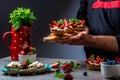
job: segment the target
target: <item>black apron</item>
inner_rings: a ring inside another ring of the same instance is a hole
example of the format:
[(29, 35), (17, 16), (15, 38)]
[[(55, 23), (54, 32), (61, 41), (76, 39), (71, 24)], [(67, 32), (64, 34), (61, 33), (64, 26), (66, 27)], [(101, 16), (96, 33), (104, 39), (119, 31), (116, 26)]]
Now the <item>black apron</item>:
[[(120, 0), (108, 0), (106, 1), (98, 0), (92, 4), (92, 9), (90, 10), (93, 10), (88, 12), (90, 12), (89, 14), (91, 15), (88, 15), (88, 19), (90, 34), (95, 35), (114, 35), (112, 36), (120, 35)], [(92, 54), (95, 54), (96, 56), (99, 55), (107, 59), (110, 58), (108, 59), (112, 59), (116, 57), (120, 57), (120, 54), (108, 52), (103, 50), (93, 48), (89, 47), (85, 47), (86, 56), (88, 57)]]

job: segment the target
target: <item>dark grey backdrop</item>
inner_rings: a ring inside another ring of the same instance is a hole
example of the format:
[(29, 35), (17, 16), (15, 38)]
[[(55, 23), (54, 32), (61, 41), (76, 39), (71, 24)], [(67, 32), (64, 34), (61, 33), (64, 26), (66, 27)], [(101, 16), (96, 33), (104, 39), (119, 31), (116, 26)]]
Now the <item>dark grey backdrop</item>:
[[(84, 51), (82, 46), (72, 46), (59, 44), (55, 43), (51, 43), (43, 42), (43, 37), (48, 35), (49, 33), (49, 28), (48, 24), (54, 19), (55, 20), (57, 20), (61, 18), (67, 18), (67, 19), (71, 18), (76, 17), (76, 13), (78, 8), (79, 8), (79, 0), (0, 0), (0, 28), (1, 26), (0, 33), (0, 58), (3, 57), (9, 56), (10, 55), (9, 51), (3, 43), (2, 41), (2, 37), (3, 33), (10, 30), (11, 24), (9, 22), (9, 15), (12, 11), (18, 7), (31, 8), (32, 12), (33, 11), (37, 18), (37, 21), (34, 22), (34, 25), (32, 29), (32, 42), (33, 46), (37, 48), (37, 52), (38, 56), (43, 57), (57, 58), (72, 59), (85, 59), (85, 56)], [(10, 40), (10, 37), (8, 35), (7, 39), (9, 43)]]

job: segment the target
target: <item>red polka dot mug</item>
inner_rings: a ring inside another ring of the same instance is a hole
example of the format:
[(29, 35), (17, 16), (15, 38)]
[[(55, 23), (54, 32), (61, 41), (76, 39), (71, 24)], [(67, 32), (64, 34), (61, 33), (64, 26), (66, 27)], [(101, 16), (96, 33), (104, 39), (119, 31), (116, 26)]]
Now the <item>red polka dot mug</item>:
[[(14, 29), (13, 25), (12, 28), (11, 26), (12, 30), (4, 33), (2, 38), (4, 43), (7, 47), (9, 50), (11, 55), (11, 59), (14, 60), (18, 60), (18, 55), (22, 49), (22, 47), (26, 42), (30, 47), (31, 45), (31, 27), (29, 26), (30, 27), (26, 26), (23, 26), (18, 29), (19, 30), (14, 30)], [(7, 35), (11, 35), (11, 43), (9, 44), (7, 43), (6, 38)]]

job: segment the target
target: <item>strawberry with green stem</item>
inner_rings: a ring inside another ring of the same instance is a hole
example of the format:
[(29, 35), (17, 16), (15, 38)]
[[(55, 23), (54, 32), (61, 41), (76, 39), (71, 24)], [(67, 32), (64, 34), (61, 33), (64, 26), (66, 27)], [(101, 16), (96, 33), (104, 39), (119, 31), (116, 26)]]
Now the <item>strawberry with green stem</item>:
[(22, 62), (23, 69), (27, 69), (29, 64), (31, 64), (32, 63), (29, 58), (27, 59), (26, 60)]
[(62, 65), (62, 69), (65, 71), (66, 70), (72, 71), (72, 66), (68, 63), (67, 62)]
[(58, 68), (60, 66), (61, 62), (59, 61), (54, 62), (56, 63), (51, 64), (53, 68)]
[(65, 75), (64, 80), (73, 80), (73, 76), (69, 73), (65, 73)]

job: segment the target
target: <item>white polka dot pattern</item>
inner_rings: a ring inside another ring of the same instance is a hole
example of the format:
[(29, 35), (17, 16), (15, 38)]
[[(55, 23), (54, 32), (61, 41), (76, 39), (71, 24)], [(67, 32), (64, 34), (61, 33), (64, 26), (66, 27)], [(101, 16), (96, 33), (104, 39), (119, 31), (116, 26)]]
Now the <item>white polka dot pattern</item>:
[(22, 40), (22, 38), (19, 39)]
[(16, 49), (16, 47), (13, 48)]
[(20, 34), (24, 33), (22, 32), (21, 30)]
[(20, 47), (22, 47), (21, 43), (19, 46)]
[(14, 36), (17, 36), (17, 34), (14, 34)]
[(16, 42), (16, 40), (13, 41)]

